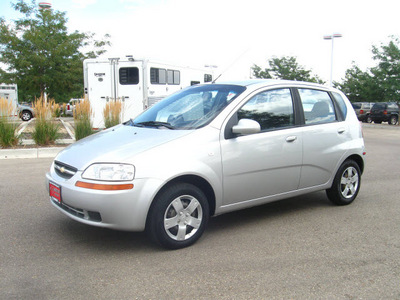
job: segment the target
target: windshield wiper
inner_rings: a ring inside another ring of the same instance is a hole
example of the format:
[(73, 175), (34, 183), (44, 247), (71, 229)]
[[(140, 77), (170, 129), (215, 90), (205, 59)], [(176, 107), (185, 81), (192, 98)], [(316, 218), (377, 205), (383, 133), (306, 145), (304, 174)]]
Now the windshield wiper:
[(134, 126), (141, 127), (164, 127), (170, 129), (175, 129), (175, 127), (171, 125), (171, 124), (167, 122), (153, 121), (144, 121), (146, 122), (133, 123)]

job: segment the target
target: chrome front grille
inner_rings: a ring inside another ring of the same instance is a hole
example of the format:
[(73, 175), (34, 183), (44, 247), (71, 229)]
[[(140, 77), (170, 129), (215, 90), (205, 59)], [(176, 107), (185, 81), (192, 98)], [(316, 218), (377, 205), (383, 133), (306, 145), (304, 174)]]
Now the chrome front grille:
[(74, 176), (78, 169), (63, 163), (59, 162), (60, 161), (55, 161), (54, 164), (54, 168), (57, 175), (65, 179), (69, 179)]

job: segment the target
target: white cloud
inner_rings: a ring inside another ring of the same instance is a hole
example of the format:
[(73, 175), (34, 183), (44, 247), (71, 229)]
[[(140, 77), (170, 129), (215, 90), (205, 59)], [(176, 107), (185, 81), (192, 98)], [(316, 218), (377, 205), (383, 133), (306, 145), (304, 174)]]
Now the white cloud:
[(84, 9), (89, 6), (94, 4), (98, 1), (96, 0), (72, 0), (72, 2), (76, 8), (80, 9)]
[[(111, 33), (113, 46), (108, 55), (122, 55), (131, 54), (137, 57), (147, 57), (165, 60), (181, 64), (200, 66), (206, 64), (218, 65), (221, 69), (225, 69), (236, 61), (235, 67), (241, 66), (240, 76), (249, 76), (251, 67), (254, 63), (266, 66), (266, 61), (274, 56), (296, 56), (300, 64), (311, 69), (325, 80), (329, 80), (331, 43), (322, 39), (324, 35), (339, 32), (343, 34), (342, 38), (335, 40), (334, 57), (334, 80), (340, 80), (346, 69), (351, 67), (351, 61), (357, 61), (361, 67), (371, 66), (371, 46), (387, 38), (397, 26), (396, 10), (387, 10), (385, 0), (377, 7), (374, 1), (341, 0), (328, 4), (324, 1), (316, 0), (295, 1), (291, 0), (281, 1), (248, 0), (244, 1), (226, 0), (155, 0), (151, 1), (135, 0), (120, 0), (120, 10), (115, 8), (105, 15), (98, 16), (95, 11), (85, 15), (85, 20), (70, 18), (78, 30), (95, 32), (101, 35), (107, 33)], [(81, 1), (85, 5), (92, 4), (94, 0)], [(381, 15), (386, 17), (378, 19)]]

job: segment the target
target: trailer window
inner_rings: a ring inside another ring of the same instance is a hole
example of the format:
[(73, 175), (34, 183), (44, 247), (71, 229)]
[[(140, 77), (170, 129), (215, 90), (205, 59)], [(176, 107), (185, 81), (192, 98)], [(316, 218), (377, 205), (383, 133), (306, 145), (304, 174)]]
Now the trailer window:
[(119, 71), (119, 80), (121, 85), (135, 85), (139, 83), (139, 69), (136, 67), (127, 67), (125, 68), (120, 68)]
[(168, 79), (168, 84), (175, 85), (179, 85), (180, 83), (180, 71), (174, 70), (169, 70), (167, 71)]
[(212, 75), (210, 74), (204, 74), (204, 82), (212, 82)]
[(154, 68), (150, 68), (150, 80), (151, 84), (166, 84), (167, 82), (167, 73), (166, 69)]

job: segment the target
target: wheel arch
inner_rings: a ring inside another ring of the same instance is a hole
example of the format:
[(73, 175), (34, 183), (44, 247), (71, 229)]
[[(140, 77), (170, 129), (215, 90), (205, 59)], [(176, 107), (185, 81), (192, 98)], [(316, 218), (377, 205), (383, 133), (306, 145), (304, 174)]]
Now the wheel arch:
[(182, 175), (171, 180), (164, 184), (162, 188), (158, 191), (153, 200), (148, 211), (149, 213), (152, 208), (158, 196), (168, 187), (177, 183), (188, 183), (193, 185), (200, 189), (205, 195), (209, 204), (210, 216), (215, 215), (216, 202), (216, 198), (215, 193), (211, 185), (208, 181), (201, 177), (196, 175)]
[(355, 161), (358, 165), (362, 174), (364, 171), (364, 162), (363, 158), (356, 154), (354, 154), (350, 156), (344, 161), (348, 160), (352, 160)]

